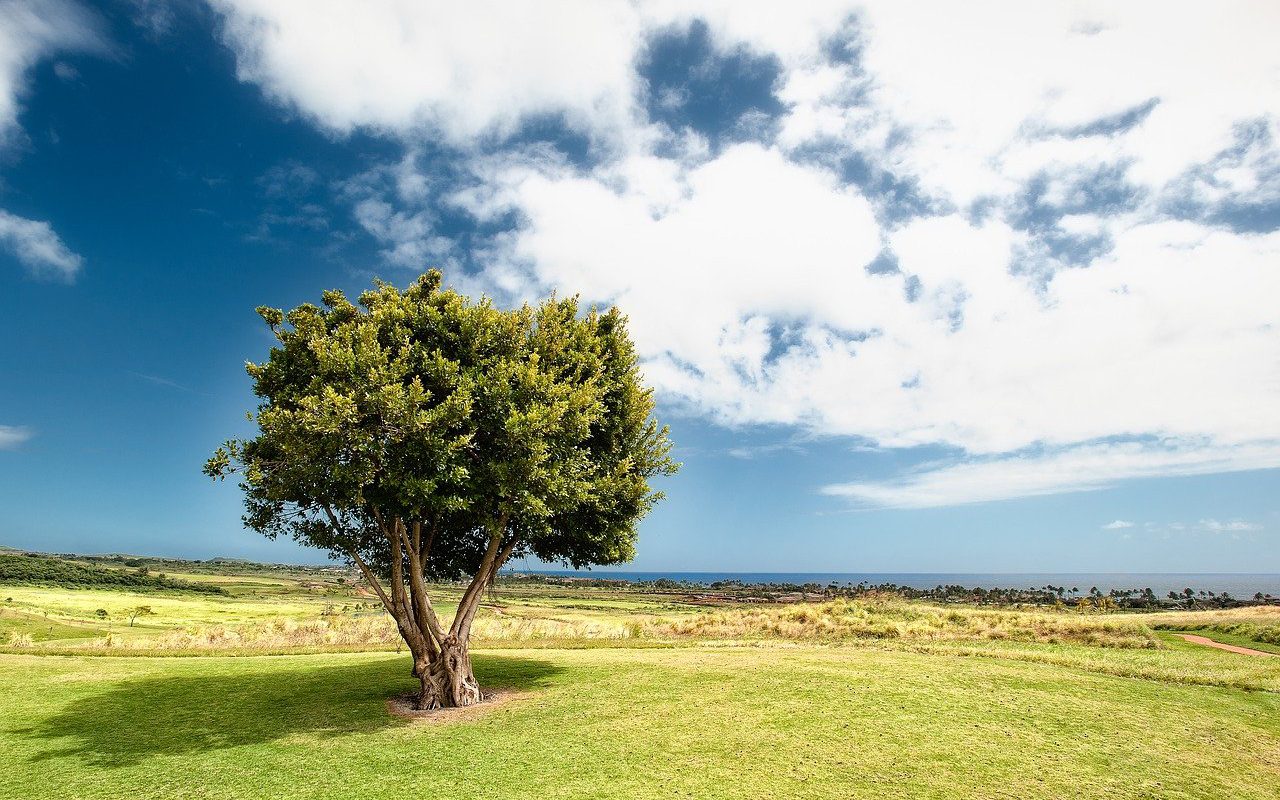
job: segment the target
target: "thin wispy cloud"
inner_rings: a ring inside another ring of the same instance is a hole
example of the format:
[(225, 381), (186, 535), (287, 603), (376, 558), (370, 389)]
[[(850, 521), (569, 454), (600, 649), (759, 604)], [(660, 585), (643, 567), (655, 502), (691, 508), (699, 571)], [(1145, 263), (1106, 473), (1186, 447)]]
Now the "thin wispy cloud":
[(1211, 518), (1199, 520), (1200, 527), (1215, 533), (1229, 533), (1254, 532), (1262, 530), (1262, 525), (1240, 519), (1233, 519), (1222, 521)]
[(15, 449), (32, 438), (34, 432), (28, 428), (20, 426), (0, 425), (0, 450), (11, 450)]
[(868, 507), (895, 508), (925, 508), (1103, 489), (1129, 479), (1196, 475), (1280, 467), (1280, 454), (1272, 443), (1249, 446), (1214, 447), (1203, 443), (1124, 442), (1083, 445), (1044, 452), (993, 457), (927, 467), (904, 477), (883, 481), (831, 484), (822, 489), (825, 494), (845, 498)]
[(69, 282), (73, 281), (83, 265), (83, 258), (66, 246), (48, 222), (22, 218), (0, 209), (0, 246), (9, 251), (33, 276)]
[(731, 457), (743, 460), (751, 460), (782, 453), (802, 454), (806, 452), (803, 446), (795, 442), (782, 442), (760, 445), (746, 445), (730, 448), (727, 452)]
[(1103, 530), (1119, 530), (1128, 529), (1134, 527), (1135, 523), (1134, 522), (1118, 519), (1101, 526)]
[(183, 384), (168, 378), (162, 376), (129, 370), (127, 373), (136, 378), (152, 385), (163, 387), (189, 393), (203, 394)]

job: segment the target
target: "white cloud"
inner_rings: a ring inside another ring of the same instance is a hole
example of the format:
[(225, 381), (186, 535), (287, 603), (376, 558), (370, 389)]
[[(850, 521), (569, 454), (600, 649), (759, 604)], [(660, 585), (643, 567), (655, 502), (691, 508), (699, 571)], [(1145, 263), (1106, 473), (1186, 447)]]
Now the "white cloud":
[(1105, 530), (1118, 530), (1132, 528), (1136, 524), (1130, 521), (1117, 519), (1100, 527)]
[(1218, 533), (1254, 532), (1262, 529), (1260, 525), (1240, 519), (1234, 519), (1223, 521), (1211, 518), (1200, 519), (1200, 526), (1211, 532)]
[[(456, 282), (511, 298), (557, 289), (620, 305), (629, 313), (648, 374), (666, 400), (729, 425), (785, 424), (815, 435), (854, 437), (887, 449), (936, 444), (961, 451), (964, 458), (886, 482), (847, 482), (827, 490), (865, 504), (914, 507), (1101, 488), (1127, 478), (1280, 467), (1280, 306), (1280, 233), (1246, 234), (1168, 218), (1168, 203), (1263, 202), (1280, 195), (1275, 108), (1280, 108), (1280, 51), (1272, 43), (1280, 7), (1271, 3), (1102, 3), (915, 5), (680, 3), (675, 2), (452, 6), (384, 1), (359, 6), (259, 0), (217, 0), (240, 73), (277, 100), (341, 134), (362, 126), (400, 136), (411, 155), (350, 196), (358, 223), (382, 243), (387, 261), (411, 267), (452, 254), (436, 228), (431, 202), (451, 205), (486, 221), (519, 220), (474, 256), (486, 269)], [(664, 131), (644, 117), (637, 66), (647, 35), (703, 18), (718, 46), (777, 57), (784, 113), (777, 137), (716, 149), (695, 133)], [(545, 148), (496, 153), (491, 146), (532, 117), (554, 113), (604, 146), (601, 163), (578, 169)], [(954, 209), (906, 220), (876, 211), (901, 200), (846, 186), (829, 163), (852, 152)], [(469, 186), (445, 186), (413, 169), (413, 148), (440, 139), (473, 153)], [(1020, 204), (1035, 181), (1045, 184), (1041, 202), (1058, 211), (1051, 235), (1102, 242), (1072, 269), (1048, 232), (1019, 223)], [(832, 58), (824, 43), (847, 32), (855, 9), (859, 56), (850, 63)], [(1101, 166), (1124, 201), (1094, 201), (1091, 180)], [(887, 246), (899, 270), (870, 272), (865, 268)], [(1261, 131), (1240, 150), (1239, 133), (1245, 123)], [(961, 213), (981, 197), (989, 200), (984, 216)]]
[(572, 287), (590, 301), (616, 302), (628, 311), (652, 378), (663, 381), (665, 390), (729, 421), (765, 417), (793, 423), (800, 408), (776, 395), (768, 361), (777, 337), (833, 340), (823, 326), (886, 322), (881, 311), (895, 312), (899, 280), (869, 275), (863, 269), (880, 250), (879, 233), (869, 204), (857, 192), (840, 189), (828, 173), (790, 162), (775, 151), (744, 144), (692, 168), (648, 158), (627, 160), (592, 176), (550, 175), (517, 167), (496, 179), (507, 188), (476, 210), (489, 214), (508, 208), (518, 209), (528, 222), (495, 251), (499, 269), (518, 269), (532, 277), (538, 292), (545, 287)]
[[(1280, 22), (1280, 5), (1246, 1), (1205, 5), (1166, 2), (1017, 4), (986, 2), (932, 6), (926, 12), (917, 4), (872, 3), (863, 8), (861, 64), (837, 69), (820, 60), (796, 65), (786, 84), (797, 109), (785, 135), (798, 144), (824, 131), (856, 137), (863, 146), (880, 147), (886, 160), (919, 179), (932, 192), (964, 204), (983, 195), (1008, 195), (1029, 172), (1103, 160), (1127, 165), (1127, 175), (1137, 183), (1159, 189), (1193, 165), (1205, 163), (1233, 142), (1233, 127), (1242, 120), (1273, 116), (1280, 103), (1280, 57), (1271, 39)], [(1154, 101), (1146, 116), (1127, 130), (1115, 130), (1122, 114), (1142, 109)], [(851, 105), (845, 100), (852, 86), (868, 90), (869, 103)]]
[[(672, 398), (730, 424), (775, 423), (800, 425), (817, 434), (858, 436), (892, 448), (939, 443), (977, 454), (1004, 453), (1039, 444), (1061, 446), (1119, 435), (1146, 435), (1229, 444), (1280, 440), (1280, 422), (1273, 413), (1280, 376), (1280, 343), (1274, 333), (1280, 314), (1270, 299), (1280, 292), (1280, 235), (1241, 237), (1188, 225), (1146, 224), (1118, 233), (1115, 249), (1089, 269), (1057, 271), (1044, 286), (1009, 271), (1010, 260), (1025, 238), (1001, 222), (973, 225), (956, 217), (921, 219), (889, 234), (903, 274), (869, 274), (864, 268), (881, 244), (866, 200), (834, 186), (821, 170), (796, 166), (775, 152), (744, 144), (676, 178), (680, 200), (655, 212), (652, 192), (615, 190), (612, 176), (517, 176), (505, 197), (527, 221), (500, 245), (497, 269), (532, 275), (540, 287), (572, 287), (591, 300), (616, 302), (629, 312), (651, 378)], [(919, 280), (918, 299), (908, 301), (908, 282)]]
[(731, 448), (726, 451), (729, 456), (742, 460), (752, 460), (763, 457), (768, 457), (780, 453), (804, 454), (805, 450), (798, 442), (780, 442), (763, 445), (744, 445)]
[(926, 508), (1106, 488), (1126, 479), (1194, 475), (1280, 467), (1280, 442), (1222, 447), (1205, 443), (1169, 442), (1159, 443), (1125, 442), (1081, 445), (1042, 454), (1014, 454), (928, 467), (902, 478), (886, 481), (834, 484), (822, 488), (825, 494), (847, 498), (863, 506), (893, 508)]
[(44, 277), (67, 281), (74, 280), (83, 263), (82, 257), (68, 249), (47, 222), (27, 219), (0, 210), (0, 247), (7, 249), (36, 277)]
[[(12, 145), (20, 130), (18, 121), (28, 70), (39, 61), (59, 52), (89, 51), (102, 52), (108, 48), (101, 35), (97, 18), (79, 5), (69, 0), (43, 0), (39, 2), (6, 0), (0, 3), (0, 152)], [(70, 281), (79, 272), (82, 258), (68, 249), (47, 222), (27, 219), (0, 209), (0, 245), (11, 252), (33, 275)], [(64, 79), (75, 76), (74, 66), (59, 63), (58, 75)]]
[(15, 449), (19, 446), (27, 441), (33, 436), (33, 432), (28, 428), (17, 426), (0, 425), (0, 450), (8, 450)]
[(56, 52), (77, 51), (102, 51), (107, 48), (100, 34), (98, 20), (81, 6), (69, 0), (41, 0), (34, 2), (19, 0), (0, 1), (0, 144), (4, 144), (16, 131), (21, 98), (26, 90), (26, 73), (33, 65)]
[(235, 52), (240, 79), (257, 83), (273, 98), (301, 111), (327, 128), (344, 133), (360, 126), (400, 133), (426, 128), (440, 132), (453, 145), (467, 146), (480, 136), (510, 134), (530, 116), (565, 114), (577, 128), (604, 133), (622, 131), (631, 125), (637, 85), (632, 63), (641, 34), (639, 17), (630, 3), (589, 0), (571, 0), (543, 3), (514, 3), (491, 0), (462, 4), (382, 0), (353, 4), (336, 0), (211, 0), (225, 17), (224, 39)]

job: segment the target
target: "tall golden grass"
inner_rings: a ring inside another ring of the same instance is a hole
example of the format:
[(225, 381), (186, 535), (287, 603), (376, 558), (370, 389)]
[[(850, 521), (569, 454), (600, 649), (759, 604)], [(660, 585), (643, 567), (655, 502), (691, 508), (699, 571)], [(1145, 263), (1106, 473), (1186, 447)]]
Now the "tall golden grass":
[(395, 646), (399, 641), (399, 635), (389, 618), (381, 617), (343, 618), (297, 621), (290, 619), (275, 620), (263, 623), (235, 626), (218, 625), (195, 626), (146, 637), (109, 636), (92, 640), (92, 647), (99, 649), (181, 651), (258, 649), (271, 651), (332, 646), (341, 648)]
[(723, 640), (758, 639), (815, 640), (866, 639), (893, 639), (929, 641), (951, 641), (962, 640), (1034, 642), (1132, 648), (1153, 648), (1159, 646), (1157, 636), (1137, 617), (1084, 616), (1071, 613), (940, 607), (906, 602), (894, 596), (871, 596), (853, 600), (840, 599), (824, 603), (730, 609), (689, 616), (648, 627), (646, 634), (672, 637)]
[[(904, 601), (894, 596), (775, 606), (733, 607), (663, 616), (649, 614), (581, 615), (570, 618), (539, 616), (531, 609), (519, 615), (490, 612), (476, 620), (472, 633), (476, 645), (533, 644), (540, 642), (604, 642), (608, 640), (648, 640), (653, 642), (691, 640), (728, 641), (788, 640), (833, 642), (844, 640), (965, 641), (1003, 641), (1085, 645), (1124, 648), (1158, 648), (1158, 639), (1140, 616), (1084, 616), (1069, 612), (996, 610), (963, 607), (949, 608)], [(148, 637), (111, 637), (94, 640), (89, 647), (160, 651), (241, 650), (287, 650), (297, 648), (393, 648), (399, 646), (399, 635), (388, 616), (338, 617), (306, 621), (282, 620), (242, 626), (198, 626)]]

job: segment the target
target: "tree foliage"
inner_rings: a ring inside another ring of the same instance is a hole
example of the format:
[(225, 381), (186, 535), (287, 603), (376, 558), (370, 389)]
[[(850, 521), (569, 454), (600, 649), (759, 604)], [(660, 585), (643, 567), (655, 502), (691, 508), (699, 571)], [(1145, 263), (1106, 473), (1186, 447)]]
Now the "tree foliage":
[[(465, 645), (480, 594), (508, 558), (527, 555), (576, 567), (624, 562), (633, 557), (637, 523), (661, 496), (648, 483), (655, 476), (675, 473), (666, 429), (654, 421), (652, 392), (643, 386), (634, 348), (619, 310), (582, 312), (575, 297), (507, 311), (441, 287), (442, 275), (433, 269), (404, 291), (380, 281), (354, 305), (339, 291), (324, 292), (322, 306), (304, 304), (288, 312), (266, 307), (257, 309), (279, 340), (266, 361), (247, 365), (259, 398), (256, 437), (226, 442), (207, 463), (204, 471), (217, 479), (238, 472), (245, 495), (245, 524), (272, 538), (283, 535), (353, 561), (384, 600), (415, 655), (415, 672), (434, 667), (443, 655)], [(430, 604), (425, 581), (466, 577), (471, 579), (452, 626), (444, 629)], [(449, 705), (467, 698), (431, 697), (424, 678), (424, 702)]]

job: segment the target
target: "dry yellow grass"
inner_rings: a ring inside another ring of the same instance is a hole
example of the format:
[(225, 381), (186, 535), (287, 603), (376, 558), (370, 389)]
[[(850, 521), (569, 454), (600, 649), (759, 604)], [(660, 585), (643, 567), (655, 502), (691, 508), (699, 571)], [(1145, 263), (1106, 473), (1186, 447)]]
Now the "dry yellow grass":
[(1263, 626), (1280, 626), (1280, 606), (1249, 606), (1240, 608), (1161, 612), (1152, 614), (1147, 617), (1151, 625), (1166, 628), (1195, 627), (1193, 626), (1248, 624)]
[(951, 608), (906, 602), (892, 597), (872, 597), (858, 600), (836, 600), (827, 603), (729, 609), (693, 615), (646, 626), (646, 635), (722, 640), (759, 639), (813, 640), (878, 639), (937, 641), (972, 640), (1033, 642), (1135, 648), (1158, 648), (1158, 639), (1140, 617), (1083, 616), (1075, 613)]
[(152, 636), (123, 637), (110, 635), (92, 640), (88, 645), (91, 649), (140, 650), (152, 651), (251, 650), (277, 651), (298, 648), (336, 647), (340, 648), (365, 647), (376, 649), (395, 646), (399, 641), (399, 636), (393, 624), (386, 617), (369, 617), (355, 619), (345, 618), (306, 620), (280, 619), (258, 624), (193, 626)]
[[(600, 642), (630, 640), (658, 642), (699, 641), (799, 641), (1008, 642), (1087, 645), (1096, 647), (1153, 649), (1162, 646), (1152, 628), (1252, 625), (1268, 626), (1280, 620), (1280, 609), (1262, 608), (1183, 613), (1084, 615), (1069, 611), (994, 609), (907, 602), (892, 595), (851, 600), (841, 599), (827, 602), (721, 608), (664, 614), (532, 608), (486, 609), (474, 626), (473, 637), (478, 646), (536, 645), (541, 642)], [(286, 618), (243, 624), (194, 625), (153, 635), (99, 637), (81, 645), (93, 649), (165, 651), (286, 650), (297, 648), (394, 649), (400, 640), (389, 616), (373, 615), (361, 617)]]

